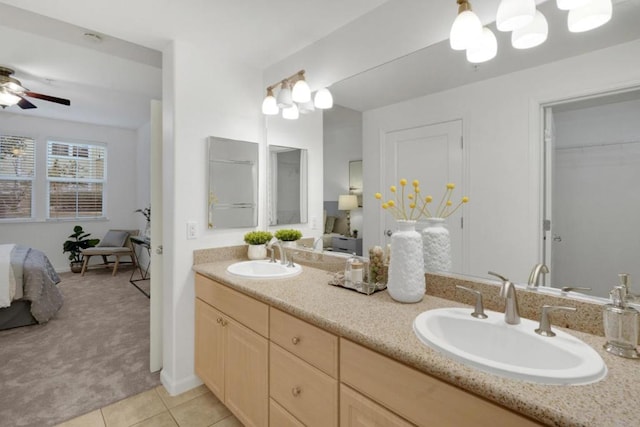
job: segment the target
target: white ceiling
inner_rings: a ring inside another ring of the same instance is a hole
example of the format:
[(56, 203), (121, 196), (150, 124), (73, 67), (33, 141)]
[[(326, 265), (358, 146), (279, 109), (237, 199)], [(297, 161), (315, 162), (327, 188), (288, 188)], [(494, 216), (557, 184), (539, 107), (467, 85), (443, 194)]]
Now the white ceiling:
[[(112, 0), (106, 1), (84, 0), (0, 0), (0, 64), (16, 70), (15, 77), (29, 90), (72, 100), (70, 107), (39, 100), (30, 99), (39, 108), (21, 111), (17, 106), (4, 110), (0, 114), (21, 114), (101, 124), (135, 129), (148, 121), (150, 99), (161, 99), (161, 51), (171, 40), (178, 39), (209, 43), (213, 51), (234, 57), (241, 62), (262, 69), (313, 42), (385, 2), (385, 0), (272, 0), (268, 1), (246, 0)], [(83, 38), (85, 31), (102, 35), (102, 42), (96, 45)]]

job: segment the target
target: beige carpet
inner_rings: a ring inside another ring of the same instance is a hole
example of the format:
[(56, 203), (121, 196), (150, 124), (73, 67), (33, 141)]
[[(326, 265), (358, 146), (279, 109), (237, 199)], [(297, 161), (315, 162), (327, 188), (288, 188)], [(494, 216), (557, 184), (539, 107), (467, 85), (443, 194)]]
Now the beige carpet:
[[(65, 273), (60, 275), (62, 280), (59, 285), (65, 300), (64, 305), (55, 317), (45, 324), (0, 331), (0, 427), (50, 426), (149, 389), (160, 384), (159, 373), (149, 373), (149, 299), (129, 283), (130, 269), (122, 269), (114, 279), (108, 270), (98, 268), (88, 271), (83, 278), (79, 274)], [(148, 290), (148, 281), (139, 283)]]

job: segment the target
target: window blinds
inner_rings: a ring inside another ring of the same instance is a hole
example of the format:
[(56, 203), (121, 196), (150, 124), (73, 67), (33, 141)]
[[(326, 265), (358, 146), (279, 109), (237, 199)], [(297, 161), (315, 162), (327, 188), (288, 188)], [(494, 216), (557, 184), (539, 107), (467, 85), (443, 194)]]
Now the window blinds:
[(0, 219), (32, 218), (32, 200), (35, 159), (34, 139), (26, 137), (7, 135), (0, 135)]

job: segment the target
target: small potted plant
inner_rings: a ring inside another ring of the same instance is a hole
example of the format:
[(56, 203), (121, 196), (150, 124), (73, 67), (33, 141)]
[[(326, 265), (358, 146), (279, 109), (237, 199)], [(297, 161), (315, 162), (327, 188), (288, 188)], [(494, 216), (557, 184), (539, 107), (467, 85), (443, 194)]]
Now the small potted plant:
[(82, 227), (78, 225), (73, 228), (74, 233), (68, 236), (68, 240), (63, 243), (63, 253), (69, 252), (70, 268), (72, 272), (77, 273), (81, 272), (83, 260), (82, 255), (82, 249), (93, 247), (99, 243), (100, 239), (89, 239), (90, 233), (85, 233)]
[(286, 244), (292, 245), (296, 241), (302, 237), (302, 233), (298, 230), (292, 229), (281, 229), (276, 231), (274, 235), (277, 239), (282, 241)]
[(265, 231), (249, 231), (244, 236), (244, 240), (248, 245), (248, 258), (252, 260), (265, 259), (267, 255), (266, 247), (265, 244), (269, 242), (273, 237), (272, 233)]

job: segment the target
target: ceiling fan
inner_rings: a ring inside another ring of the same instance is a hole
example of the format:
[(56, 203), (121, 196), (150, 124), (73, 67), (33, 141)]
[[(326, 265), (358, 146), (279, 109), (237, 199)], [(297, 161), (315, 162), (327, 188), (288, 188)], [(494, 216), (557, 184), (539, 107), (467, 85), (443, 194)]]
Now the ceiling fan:
[(8, 106), (17, 105), (22, 109), (32, 109), (38, 107), (24, 97), (28, 97), (40, 99), (69, 106), (70, 100), (65, 99), (42, 94), (30, 91), (21, 85), (21, 82), (11, 76), (15, 70), (0, 66), (0, 105), (3, 109)]

